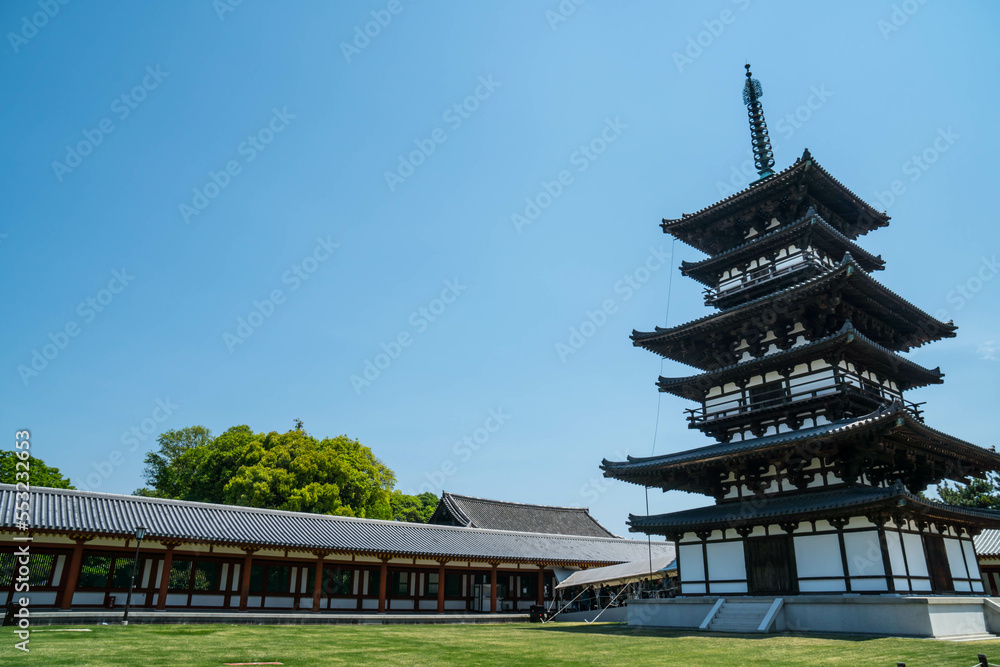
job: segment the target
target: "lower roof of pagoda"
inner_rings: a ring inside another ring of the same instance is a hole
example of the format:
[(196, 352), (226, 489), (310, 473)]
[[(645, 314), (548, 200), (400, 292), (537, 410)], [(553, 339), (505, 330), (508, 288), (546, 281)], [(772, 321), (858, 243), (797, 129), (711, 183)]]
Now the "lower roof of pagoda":
[(615, 462), (604, 459), (601, 465), (605, 477), (666, 490), (675, 489), (701, 493), (711, 493), (698, 473), (708, 470), (720, 472), (740, 469), (748, 461), (787, 467), (800, 463), (807, 464), (809, 458), (832, 454), (841, 445), (904, 448), (914, 453), (919, 452), (945, 462), (941, 478), (967, 481), (967, 475), (980, 476), (985, 472), (1000, 469), (1000, 455), (993, 449), (987, 449), (961, 440), (927, 426), (917, 418), (901, 402), (894, 402), (861, 417), (740, 441), (723, 442), (670, 454), (648, 457), (627, 457), (626, 461)]
[(865, 271), (883, 270), (885, 265), (881, 257), (873, 255), (835, 229), (810, 207), (805, 216), (789, 224), (781, 226), (769, 232), (757, 235), (735, 247), (697, 262), (681, 262), (682, 273), (710, 287), (714, 287), (719, 275), (724, 271), (745, 262), (757, 259), (770, 250), (777, 250), (805, 235), (809, 235), (809, 242), (834, 257), (840, 257), (848, 251)]
[(684, 533), (746, 528), (762, 525), (776, 524), (793, 526), (799, 522), (820, 520), (835, 521), (848, 519), (855, 516), (866, 516), (877, 520), (909, 518), (932, 523), (968, 526), (975, 532), (980, 528), (1000, 528), (1000, 511), (948, 505), (923, 498), (907, 490), (900, 482), (884, 487), (856, 486), (832, 490), (808, 491), (792, 495), (759, 499), (748, 502), (722, 504), (665, 514), (646, 516), (630, 515), (628, 522), (630, 532), (664, 535), (677, 539)]
[[(941, 322), (873, 279), (847, 253), (840, 265), (816, 277), (736, 306), (669, 328), (658, 327), (652, 332), (633, 331), (631, 337), (634, 345), (703, 370), (714, 370), (733, 362), (707, 352), (706, 339), (737, 341), (742, 338), (761, 337), (781, 319), (791, 320), (808, 309), (810, 300), (816, 312), (827, 313), (842, 300), (851, 303), (857, 310), (853, 324), (878, 343), (895, 350), (907, 350), (935, 340), (954, 337), (957, 325)], [(859, 314), (872, 321), (866, 323)]]
[(856, 330), (849, 319), (841, 329), (827, 337), (700, 374), (676, 378), (659, 377), (657, 384), (660, 391), (697, 401), (704, 401), (706, 390), (729, 383), (745, 381), (754, 375), (780, 369), (790, 369), (799, 363), (829, 357), (831, 352), (862, 365), (865, 369), (892, 379), (902, 391), (943, 382), (944, 375), (939, 368), (928, 369), (907, 359), (875, 343)]
[(806, 149), (793, 165), (773, 176), (756, 182), (743, 190), (692, 214), (685, 214), (679, 219), (663, 219), (661, 226), (663, 230), (691, 246), (709, 254), (715, 254), (742, 243), (748, 225), (758, 221), (768, 221), (777, 213), (791, 211), (807, 202), (820, 207), (820, 212), (846, 236), (853, 239), (874, 229), (888, 225), (889, 216), (868, 204), (838, 181), (818, 163)]

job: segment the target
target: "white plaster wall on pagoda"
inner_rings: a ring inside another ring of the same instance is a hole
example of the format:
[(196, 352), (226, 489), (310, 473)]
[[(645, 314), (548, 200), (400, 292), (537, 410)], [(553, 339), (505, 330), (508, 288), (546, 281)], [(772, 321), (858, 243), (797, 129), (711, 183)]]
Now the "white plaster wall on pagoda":
[(975, 554), (974, 545), (971, 539), (963, 539), (961, 543), (970, 577), (973, 579), (972, 585), (975, 592), (983, 592), (981, 577), (982, 577)]
[(885, 536), (890, 565), (891, 573), (895, 576), (894, 581), (894, 587), (897, 592), (908, 592), (910, 589), (908, 579), (898, 576), (906, 574), (906, 563), (903, 556), (903, 547), (898, 533), (890, 530), (885, 530)]
[[(737, 542), (720, 542), (707, 544), (708, 575), (713, 593), (743, 593), (747, 592), (745, 561), (743, 541)], [(742, 580), (737, 582), (717, 583), (721, 580)]]
[(682, 581), (700, 581), (705, 579), (704, 564), (703, 545), (700, 543), (696, 544), (679, 544), (677, 551), (677, 555), (680, 574)]
[(902, 540), (906, 562), (912, 582), (912, 590), (917, 591), (931, 591), (929, 576), (921, 535), (910, 533), (902, 533)]
[(971, 592), (971, 587), (968, 580), (971, 576), (978, 576), (979, 573), (967, 572), (965, 559), (960, 540), (955, 538), (944, 538), (945, 549), (947, 557), (950, 572), (953, 579), (954, 590), (961, 592)]
[[(838, 537), (836, 534), (818, 535), (795, 535), (793, 539), (797, 573), (799, 580), (799, 588), (801, 592), (815, 592), (842, 591), (846, 590)], [(810, 581), (804, 580), (815, 577), (834, 577), (838, 578), (818, 581)]]

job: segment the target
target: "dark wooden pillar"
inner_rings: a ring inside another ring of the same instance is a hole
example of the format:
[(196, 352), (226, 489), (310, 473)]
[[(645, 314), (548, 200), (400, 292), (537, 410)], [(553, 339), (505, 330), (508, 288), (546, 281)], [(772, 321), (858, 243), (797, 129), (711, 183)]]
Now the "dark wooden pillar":
[(241, 578), (239, 611), (246, 611), (248, 607), (248, 598), (253, 555), (257, 549), (244, 548), (245, 556), (242, 567)]
[(539, 566), (538, 578), (537, 585), (537, 597), (536, 601), (538, 605), (544, 605), (545, 601), (544, 594), (544, 576), (545, 570), (544, 566)]
[(443, 613), (445, 610), (445, 565), (444, 561), (440, 561), (438, 571), (437, 611), (439, 613)]
[(63, 584), (60, 590), (61, 599), (59, 605), (61, 609), (67, 610), (71, 608), (73, 596), (78, 583), (82, 560), (83, 545), (88, 540), (84, 539), (77, 539), (71, 555), (69, 566), (67, 569)]
[(385, 613), (386, 609), (387, 570), (387, 559), (382, 559), (379, 576), (379, 592), (378, 613)]
[(315, 569), (315, 576), (313, 592), (313, 597), (312, 612), (320, 612), (323, 571), (323, 561), (325, 554), (317, 553), (318, 558)]
[(491, 607), (490, 612), (495, 613), (498, 611), (497, 606), (497, 595), (498, 573), (497, 569), (499, 564), (492, 564), (491, 577)]
[(171, 566), (172, 568), (172, 556), (175, 545), (168, 544), (164, 555), (163, 564), (159, 585), (156, 609), (161, 610), (165, 609)]

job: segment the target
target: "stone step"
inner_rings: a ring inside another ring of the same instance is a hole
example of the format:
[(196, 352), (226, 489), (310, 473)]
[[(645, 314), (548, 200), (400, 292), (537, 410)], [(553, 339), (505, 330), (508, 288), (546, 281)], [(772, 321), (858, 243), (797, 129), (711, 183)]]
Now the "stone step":
[(765, 610), (758, 612), (749, 612), (741, 610), (730, 610), (723, 608), (717, 614), (716, 618), (721, 617), (762, 617), (766, 614), (767, 610)]
[(711, 631), (720, 632), (747, 633), (757, 631), (759, 626), (755, 624), (711, 624), (708, 629)]

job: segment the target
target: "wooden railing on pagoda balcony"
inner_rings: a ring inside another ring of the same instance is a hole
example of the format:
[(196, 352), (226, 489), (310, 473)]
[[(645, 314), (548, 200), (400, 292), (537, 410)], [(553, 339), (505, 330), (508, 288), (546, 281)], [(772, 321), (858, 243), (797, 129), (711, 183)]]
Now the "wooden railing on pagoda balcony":
[(701, 407), (685, 410), (691, 428), (710, 429), (724, 422), (735, 423), (749, 423), (770, 417), (776, 413), (794, 413), (815, 411), (835, 397), (844, 397), (865, 410), (872, 411), (883, 405), (896, 401), (902, 401), (914, 416), (922, 421), (921, 403), (914, 403), (906, 400), (899, 394), (859, 376), (841, 370), (833, 375), (823, 375), (809, 380), (808, 376), (795, 378), (796, 384), (790, 385), (788, 379), (723, 394), (703, 403)]
[(727, 301), (742, 295), (752, 299), (751, 294), (766, 283), (804, 272), (818, 273), (836, 267), (836, 262), (812, 250), (800, 249), (795, 252), (772, 261), (765, 265), (722, 281), (716, 288), (704, 288), (703, 293), (706, 305), (713, 306), (723, 299)]

